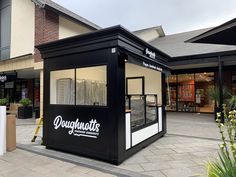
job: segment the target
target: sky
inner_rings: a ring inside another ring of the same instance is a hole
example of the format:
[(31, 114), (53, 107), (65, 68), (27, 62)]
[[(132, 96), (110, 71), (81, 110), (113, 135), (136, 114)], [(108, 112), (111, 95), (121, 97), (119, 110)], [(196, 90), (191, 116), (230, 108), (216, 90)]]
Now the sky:
[(87, 19), (103, 28), (119, 24), (132, 31), (161, 25), (163, 28), (166, 34), (172, 34), (205, 28), (217, 26), (236, 17), (236, 0), (52, 0), (68, 9)]

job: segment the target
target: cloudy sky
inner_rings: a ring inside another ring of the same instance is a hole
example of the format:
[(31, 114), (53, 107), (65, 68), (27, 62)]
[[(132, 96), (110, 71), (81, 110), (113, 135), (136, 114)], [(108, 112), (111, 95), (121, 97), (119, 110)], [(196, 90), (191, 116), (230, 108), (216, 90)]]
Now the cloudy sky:
[(166, 34), (170, 34), (215, 26), (219, 25), (233, 18), (236, 18), (236, 0), (52, 0), (102, 27), (107, 27), (120, 24), (132, 31), (155, 26), (162, 25)]

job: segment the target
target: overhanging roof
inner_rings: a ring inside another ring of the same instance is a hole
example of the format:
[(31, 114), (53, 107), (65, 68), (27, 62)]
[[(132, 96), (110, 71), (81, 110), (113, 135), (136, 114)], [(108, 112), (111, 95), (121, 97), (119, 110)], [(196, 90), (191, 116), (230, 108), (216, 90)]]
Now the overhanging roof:
[(41, 8), (45, 8), (53, 11), (59, 14), (61, 14), (75, 21), (83, 24), (90, 28), (95, 29), (101, 29), (101, 27), (80, 16), (65, 8), (54, 2), (50, 0), (32, 0), (35, 4)]
[[(80, 53), (93, 50), (97, 50), (107, 48), (119, 47), (119, 49), (123, 52), (131, 53), (146, 59), (155, 63), (164, 67), (162, 68), (169, 70), (167, 64), (169, 57), (168, 55), (141, 39), (123, 27), (119, 25), (111, 27), (102, 29), (67, 38), (56, 41), (50, 42), (36, 46), (40, 51), (44, 59), (47, 59), (63, 55), (69, 55), (77, 53)], [(147, 48), (156, 53), (155, 58), (148, 57), (143, 53)]]
[(233, 19), (221, 25), (203, 33), (197, 36), (186, 41), (187, 42), (198, 43), (202, 43), (219, 44), (232, 45), (236, 45), (236, 18)]
[(185, 42), (185, 41), (190, 39), (203, 33), (210, 30), (210, 28), (206, 28), (208, 29), (202, 29), (191, 31), (185, 32), (169, 35), (167, 35), (163, 37), (159, 37), (151, 41), (149, 41), (149, 43), (157, 48), (162, 51), (166, 53), (172, 57), (180, 57), (198, 55), (208, 54), (212, 54), (222, 52), (234, 51), (236, 50), (236, 46), (223, 45), (209, 44), (191, 43)]

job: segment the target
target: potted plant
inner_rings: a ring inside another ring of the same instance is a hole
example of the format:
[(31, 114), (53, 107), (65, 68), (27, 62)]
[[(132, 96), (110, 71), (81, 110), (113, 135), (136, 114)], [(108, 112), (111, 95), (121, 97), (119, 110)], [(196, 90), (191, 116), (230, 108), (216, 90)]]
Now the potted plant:
[[(208, 91), (208, 95), (210, 100), (214, 101), (215, 105), (214, 114), (215, 112), (215, 121), (217, 118), (217, 112), (221, 112), (221, 108), (219, 104), (220, 104), (220, 94), (219, 87), (211, 87)], [(223, 102), (225, 103), (226, 100), (230, 98), (231, 94), (230, 96), (230, 93), (226, 87), (223, 87)]]
[(6, 107), (8, 103), (8, 99), (4, 98), (0, 99), (0, 112), (1, 116), (2, 114), (6, 114)]
[(26, 98), (22, 99), (21, 99), (19, 103), (23, 105), (22, 106), (18, 108), (18, 117), (19, 119), (23, 119), (32, 118), (33, 114), (33, 110), (32, 105), (31, 107), (32, 101), (30, 99)]
[(3, 98), (1, 99), (0, 100), (0, 106), (6, 106), (8, 103), (8, 99), (4, 98)]

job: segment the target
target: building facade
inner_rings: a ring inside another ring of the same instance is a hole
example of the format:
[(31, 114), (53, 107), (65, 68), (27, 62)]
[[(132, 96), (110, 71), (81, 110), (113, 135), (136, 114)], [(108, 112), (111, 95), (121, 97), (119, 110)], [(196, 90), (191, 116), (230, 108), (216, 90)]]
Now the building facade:
[(45, 1), (37, 0), (0, 0), (0, 15), (1, 23), (0, 32), (1, 30), (0, 47), (0, 97), (9, 99), (10, 102), (19, 102), (20, 99), (25, 98), (30, 98), (33, 102), (33, 106), (38, 109), (40, 108), (42, 115), (43, 93), (43, 62), (40, 53), (35, 47), (37, 45), (85, 33), (99, 29), (100, 27), (96, 25), (53, 2), (49, 0)]
[[(236, 47), (232, 46), (209, 44), (201, 44), (184, 42), (209, 30), (209, 28), (176, 34), (163, 36), (157, 35), (155, 39), (145, 38), (144, 39), (157, 48), (171, 56), (171, 57), (168, 63), (172, 70), (170, 75), (167, 80), (167, 111), (206, 113), (210, 113), (214, 112), (215, 106), (215, 102), (210, 99), (209, 92), (214, 88), (222, 86), (232, 94), (236, 94), (236, 70), (235, 68), (236, 64), (235, 60), (236, 54)], [(147, 29), (151, 35), (150, 29)], [(139, 32), (135, 34), (139, 36)]]

